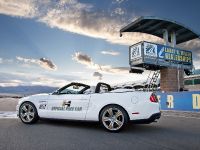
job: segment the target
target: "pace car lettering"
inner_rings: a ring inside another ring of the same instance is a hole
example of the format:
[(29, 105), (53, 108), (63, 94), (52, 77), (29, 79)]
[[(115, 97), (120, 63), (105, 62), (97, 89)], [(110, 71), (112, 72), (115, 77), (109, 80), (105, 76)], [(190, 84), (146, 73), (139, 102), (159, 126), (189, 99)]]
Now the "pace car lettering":
[(75, 107), (75, 111), (82, 111), (82, 107)]
[(51, 111), (52, 110), (57, 111), (82, 111), (82, 107), (52, 107)]

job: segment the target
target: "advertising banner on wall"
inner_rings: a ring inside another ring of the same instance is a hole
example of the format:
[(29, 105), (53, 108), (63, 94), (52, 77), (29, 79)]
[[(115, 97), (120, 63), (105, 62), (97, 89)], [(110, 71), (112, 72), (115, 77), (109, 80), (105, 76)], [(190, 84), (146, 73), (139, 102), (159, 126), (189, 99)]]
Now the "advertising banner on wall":
[(191, 111), (200, 112), (200, 91), (196, 91), (190, 92), (186, 91), (188, 92), (165, 92), (167, 93), (157, 92), (156, 94), (160, 102), (161, 108), (163, 110), (169, 110), (186, 111)]
[(149, 64), (157, 66), (172, 67), (187, 69), (192, 69), (193, 65), (192, 60), (192, 52), (187, 50), (183, 50), (178, 48), (174, 48), (169, 46), (147, 42), (144, 41), (130, 46), (129, 51), (129, 55), (130, 65), (133, 66), (139, 65), (142, 64)]

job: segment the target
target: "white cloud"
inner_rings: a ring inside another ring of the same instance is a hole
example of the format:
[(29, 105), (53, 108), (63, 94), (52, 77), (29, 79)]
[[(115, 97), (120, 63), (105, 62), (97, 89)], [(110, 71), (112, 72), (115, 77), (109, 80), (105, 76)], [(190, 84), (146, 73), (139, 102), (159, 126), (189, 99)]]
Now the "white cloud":
[(121, 8), (117, 7), (119, 8), (117, 8), (112, 12), (118, 15), (124, 15), (125, 13), (125, 11)]
[(26, 64), (33, 64), (38, 65), (43, 68), (47, 70), (57, 70), (57, 66), (50, 60), (45, 58), (35, 59), (25, 58), (18, 56), (16, 58), (17, 60)]
[(193, 63), (195, 69), (200, 69), (200, 61), (198, 60), (194, 60)]
[(70, 81), (65, 80), (61, 79), (57, 79), (45, 76), (40, 76), (36, 78), (35, 79), (35, 80), (31, 82), (31, 85), (39, 85), (52, 86), (56, 86), (61, 87), (69, 83)]
[[(123, 37), (119, 37), (119, 30), (129, 22), (125, 21), (124, 22), (124, 18), (114, 17), (110, 16), (110, 13), (106, 13), (105, 11), (99, 11), (95, 10), (91, 4), (78, 2), (77, 0), (62, 0), (58, 2), (48, 0), (46, 1), (17, 0), (0, 0), (0, 13), (2, 14), (21, 17), (35, 17), (36, 20), (44, 23), (53, 28), (58, 28), (68, 32), (79, 34), (91, 37), (103, 39), (109, 42), (114, 43), (128, 45), (138, 42), (142, 40), (147, 40), (151, 39), (150, 41), (154, 42), (161, 41), (161, 39), (154, 36), (145, 34), (137, 33), (126, 34), (125, 33)], [(116, 8), (114, 11), (119, 14), (123, 14), (125, 11), (120, 8)], [(115, 2), (119, 3), (123, 2), (122, 0), (118, 0)], [(132, 18), (136, 17), (133, 14), (131, 17)], [(109, 10), (112, 12), (113, 10)]]
[(13, 79), (9, 80), (3, 81), (1, 79), (0, 86), (2, 87), (13, 86), (17, 86), (23, 83), (22, 82), (21, 80), (11, 80)]
[(179, 45), (180, 47), (180, 48), (188, 50), (191, 50), (193, 54), (193, 62), (195, 69), (200, 69), (200, 60), (199, 62), (200, 58), (200, 40), (198, 39), (193, 39), (195, 40), (191, 40), (187, 42), (183, 43)]
[(185, 42), (179, 45), (181, 48), (190, 50), (194, 51), (193, 50), (195, 51), (199, 49), (200, 49), (200, 41), (197, 37), (197, 39), (191, 40), (187, 42)]
[(61, 87), (69, 83), (70, 82), (78, 80), (84, 80), (84, 79), (80, 77), (83, 75), (77, 76), (77, 75), (59, 74), (58, 75), (47, 73), (49, 74), (36, 74), (32, 73), (14, 72), (0, 72), (0, 86), (21, 86), (25, 85), (26, 86), (39, 85), (48, 86)]
[(57, 66), (50, 60), (45, 58), (40, 58), (39, 62), (40, 60), (39, 64), (44, 68), (48, 70), (57, 70)]
[(14, 61), (12, 59), (8, 59), (0, 58), (0, 64), (7, 63), (12, 63)]
[(92, 69), (96, 69), (97, 70), (101, 68), (101, 66), (93, 62), (92, 58), (86, 54), (84, 54), (80, 52), (76, 52), (73, 56), (72, 54), (72, 60), (76, 61), (77, 62), (86, 66), (88, 67), (86, 68)]
[[(95, 38), (100, 38), (112, 43), (122, 44), (129, 45), (138, 42), (142, 40), (147, 40), (151, 39), (150, 41), (154, 42), (161, 41), (161, 39), (154, 36), (140, 33), (123, 34), (125, 35), (123, 37), (119, 37), (119, 31), (122, 27), (123, 26), (127, 24), (127, 22), (122, 21), (121, 22), (119, 18), (114, 17), (110, 17), (109, 14), (104, 13), (100, 12), (95, 12), (92, 8), (94, 7), (91, 5), (87, 4), (87, 5), (74, 0), (72, 4), (67, 1), (66, 3), (59, 4), (52, 8), (47, 11), (46, 15), (38, 19), (42, 22), (43, 22), (51, 27), (55, 27), (63, 30), (66, 31), (83, 35)], [(117, 9), (117, 13), (122, 13), (122, 10)]]
[(34, 17), (36, 15), (36, 11), (37, 9), (33, 2), (34, 1), (28, 0), (1, 0), (0, 3), (0, 14), (10, 15), (10, 16), (27, 17), (27, 18)]
[(82, 54), (81, 52), (77, 52), (72, 56), (72, 60), (74, 60), (82, 64), (89, 65), (93, 65), (93, 61), (92, 61), (91, 57), (85, 54)]
[(97, 78), (98, 80), (102, 80), (103, 75), (99, 72), (94, 72), (93, 75), (93, 77)]
[(119, 4), (125, 1), (126, 0), (114, 0), (114, 3), (119, 3)]
[(127, 74), (129, 70), (129, 67), (113, 67), (110, 65), (101, 65), (94, 62), (91, 57), (87, 55), (80, 52), (76, 52), (72, 57), (72, 61), (73, 60), (79, 63), (84, 65), (88, 68), (90, 69), (97, 70), (97, 71), (109, 74), (114, 74), (116, 73), (121, 74)]
[(101, 51), (101, 54), (108, 55), (116, 56), (121, 54), (120, 53), (116, 51), (110, 50), (112, 51)]

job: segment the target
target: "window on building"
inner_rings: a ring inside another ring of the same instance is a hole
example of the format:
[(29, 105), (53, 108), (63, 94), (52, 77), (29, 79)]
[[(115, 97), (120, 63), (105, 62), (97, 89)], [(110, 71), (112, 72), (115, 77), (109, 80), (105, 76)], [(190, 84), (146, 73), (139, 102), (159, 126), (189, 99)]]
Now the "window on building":
[(193, 80), (185, 80), (184, 83), (184, 85), (193, 85)]
[(200, 84), (200, 79), (194, 79), (194, 84), (197, 85), (195, 84)]

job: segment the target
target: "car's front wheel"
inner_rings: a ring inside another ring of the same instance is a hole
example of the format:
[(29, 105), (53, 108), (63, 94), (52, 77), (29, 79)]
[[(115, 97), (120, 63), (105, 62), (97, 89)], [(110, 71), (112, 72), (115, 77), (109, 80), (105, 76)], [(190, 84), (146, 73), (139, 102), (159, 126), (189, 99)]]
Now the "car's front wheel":
[(34, 106), (35, 105), (29, 102), (25, 102), (20, 106), (19, 111), (19, 116), (22, 122), (26, 124), (30, 124), (35, 123), (39, 119), (36, 107)]
[(100, 122), (104, 128), (111, 132), (117, 132), (119, 131), (127, 125), (128, 121), (128, 116), (124, 109), (121, 107), (117, 105), (110, 105), (108, 106), (107, 106), (101, 111), (100, 116)]

